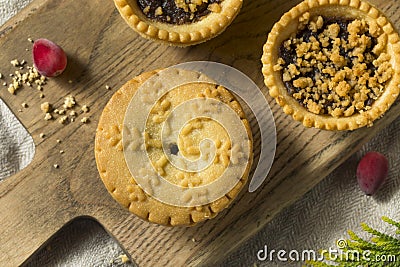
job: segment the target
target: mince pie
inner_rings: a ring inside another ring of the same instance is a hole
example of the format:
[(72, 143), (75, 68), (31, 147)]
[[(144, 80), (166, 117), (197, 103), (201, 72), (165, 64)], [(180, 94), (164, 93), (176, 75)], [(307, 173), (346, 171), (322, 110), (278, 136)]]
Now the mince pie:
[(115, 4), (121, 15), (130, 26), (141, 35), (147, 38), (177, 46), (185, 46), (197, 44), (208, 40), (216, 36), (224, 31), (226, 27), (230, 24), (239, 12), (242, 5), (242, 0), (157, 0), (114, 0)]
[(262, 58), (264, 79), (271, 95), (283, 109), (284, 112), (292, 116), (295, 120), (302, 121), (305, 126), (331, 130), (351, 130), (365, 126), (371, 126), (373, 122), (384, 114), (394, 102), (399, 94), (400, 44), (399, 36), (388, 19), (377, 9), (365, 1), (353, 0), (306, 0), (296, 6), (285, 14), (281, 18), (273, 27), (265, 44)]

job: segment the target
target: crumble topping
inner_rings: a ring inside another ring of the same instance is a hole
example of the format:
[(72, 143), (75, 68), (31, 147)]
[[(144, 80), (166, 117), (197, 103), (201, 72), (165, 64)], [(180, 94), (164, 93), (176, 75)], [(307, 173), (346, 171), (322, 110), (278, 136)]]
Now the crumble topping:
[(382, 29), (374, 21), (368, 22), (363, 19), (329, 18), (318, 16), (311, 18), (308, 12), (299, 18), (298, 33), (281, 43), (279, 58), (273, 69), (281, 72), (282, 80), (290, 95), (311, 112), (317, 114), (328, 114), (334, 117), (348, 116), (368, 110), (376, 99), (382, 94), (386, 84), (392, 77), (394, 72), (390, 62), (390, 56), (384, 51), (388, 36), (382, 33)]
[(167, 23), (180, 25), (182, 24), (195, 22), (201, 20), (201, 18), (213, 12), (217, 13), (221, 11), (220, 3), (224, 0), (167, 0), (163, 1), (143, 0), (138, 0), (138, 4), (144, 15), (149, 18), (157, 21)]

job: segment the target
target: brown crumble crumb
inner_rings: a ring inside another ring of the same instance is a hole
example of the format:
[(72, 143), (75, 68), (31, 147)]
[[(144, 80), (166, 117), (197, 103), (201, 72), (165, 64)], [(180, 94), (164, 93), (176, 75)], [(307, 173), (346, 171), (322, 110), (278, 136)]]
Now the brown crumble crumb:
[(208, 10), (212, 12), (217, 13), (221, 12), (221, 6), (217, 3), (213, 3), (208, 6)]
[(156, 8), (155, 12), (155, 16), (159, 16), (163, 14), (163, 10), (162, 10), (161, 6), (160, 6)]

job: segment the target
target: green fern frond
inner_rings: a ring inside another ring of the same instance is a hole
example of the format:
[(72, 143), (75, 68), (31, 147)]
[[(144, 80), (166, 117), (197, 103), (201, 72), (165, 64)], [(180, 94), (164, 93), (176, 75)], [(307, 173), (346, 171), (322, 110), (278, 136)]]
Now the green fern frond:
[[(364, 223), (361, 223), (361, 228), (366, 232), (372, 235), (369, 242), (360, 237), (354, 232), (350, 230), (347, 232), (350, 238), (347, 242), (347, 246), (341, 250), (340, 255), (324, 255), (324, 262), (316, 261), (309, 261), (307, 266), (318, 267), (330, 267), (334, 266), (343, 267), (357, 267), (361, 266), (376, 267), (384, 266), (387, 267), (396, 267), (400, 266), (400, 240), (394, 237), (376, 230)], [(398, 227), (396, 233), (400, 233), (400, 222), (397, 222), (385, 216), (381, 219), (387, 223), (396, 227)], [(334, 263), (330, 264), (325, 261)], [(357, 258), (354, 257), (356, 254)]]
[(400, 240), (386, 234), (380, 232), (368, 226), (367, 224), (363, 223), (362, 222), (361, 226), (363, 230), (379, 238), (381, 242), (383, 241), (387, 243), (398, 244), (400, 247)]
[(382, 220), (385, 222), (394, 226), (397, 227), (396, 234), (400, 234), (400, 222), (397, 222), (385, 216), (382, 216)]

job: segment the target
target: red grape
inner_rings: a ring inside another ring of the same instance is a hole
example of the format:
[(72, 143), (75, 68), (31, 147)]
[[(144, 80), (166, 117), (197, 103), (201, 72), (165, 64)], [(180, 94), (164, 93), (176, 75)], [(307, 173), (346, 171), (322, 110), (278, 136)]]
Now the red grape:
[(34, 66), (41, 75), (48, 77), (53, 77), (61, 74), (65, 70), (67, 63), (67, 57), (63, 49), (59, 46), (51, 41), (47, 39), (42, 38), (36, 40), (33, 45), (33, 50), (32, 50)]

